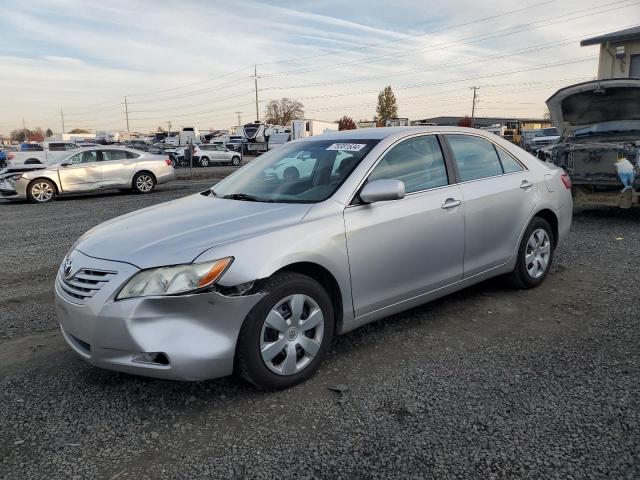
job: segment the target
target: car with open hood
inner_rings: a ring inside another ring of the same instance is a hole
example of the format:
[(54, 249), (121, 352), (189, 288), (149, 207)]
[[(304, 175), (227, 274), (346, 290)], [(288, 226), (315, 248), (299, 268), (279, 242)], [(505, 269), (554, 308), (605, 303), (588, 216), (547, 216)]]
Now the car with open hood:
[(421, 304), (483, 280), (505, 273), (520, 288), (538, 287), (549, 274), (555, 249), (569, 233), (572, 208), (569, 180), (560, 168), (544, 163), (504, 139), (479, 130), (450, 127), (394, 127), (333, 132), (290, 142), (262, 155), (203, 192), (136, 211), (94, 227), (75, 242), (63, 260), (55, 281), (56, 314), (65, 340), (80, 357), (97, 367), (168, 379), (197, 380), (224, 376), (235, 372), (262, 388), (284, 388), (312, 376), (329, 348), (334, 333), (344, 333), (372, 321)]
[(553, 122), (560, 134), (560, 139), (554, 144), (538, 151), (539, 158), (563, 168), (571, 177), (575, 206), (594, 205), (628, 207), (639, 205), (640, 175), (640, 79), (625, 78), (584, 82), (561, 89), (546, 101)]

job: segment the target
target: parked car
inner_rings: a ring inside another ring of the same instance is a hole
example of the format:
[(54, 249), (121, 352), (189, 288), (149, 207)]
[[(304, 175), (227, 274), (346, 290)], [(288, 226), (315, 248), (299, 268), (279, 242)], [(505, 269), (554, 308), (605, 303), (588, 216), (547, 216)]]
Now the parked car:
[(7, 153), (5, 149), (4, 148), (0, 148), (0, 168), (2, 168), (6, 167), (7, 159)]
[(138, 139), (133, 139), (125, 142), (124, 145), (130, 148), (135, 149), (141, 151), (148, 151), (149, 147), (149, 143), (144, 140)]
[(66, 156), (67, 152), (80, 148), (76, 144), (68, 142), (43, 142), (39, 144), (24, 143), (20, 145), (18, 152), (9, 152), (7, 160), (7, 165), (44, 165), (62, 157)]
[(15, 200), (28, 200), (35, 203), (46, 203), (60, 195), (71, 194), (107, 189), (130, 189), (138, 193), (150, 193), (157, 185), (174, 179), (174, 172), (170, 160), (165, 156), (153, 155), (130, 149), (115, 147), (100, 147), (98, 148), (81, 148), (68, 153), (63, 157), (44, 165), (32, 165), (10, 166), (0, 172), (0, 198)]
[(561, 89), (547, 100), (552, 120), (561, 133), (561, 141), (538, 151), (539, 158), (564, 168), (572, 179), (574, 202), (577, 206), (616, 206), (626, 208), (640, 205), (640, 79), (628, 78), (624, 79), (599, 80), (581, 83)]
[(559, 137), (558, 130), (554, 127), (550, 127), (548, 128), (544, 128), (539, 130), (530, 141), (530, 150), (535, 153), (539, 149), (552, 144), (558, 141)]
[(241, 162), (241, 154), (235, 151), (232, 151), (221, 145), (209, 144), (194, 145), (193, 161), (194, 165), (198, 165), (202, 167), (207, 167), (211, 163), (222, 163), (239, 166)]
[[(478, 130), (452, 127), (401, 127), (333, 132), (289, 143), (262, 155), (207, 191), (124, 215), (96, 227), (79, 238), (62, 262), (55, 283), (56, 311), (65, 341), (81, 358), (98, 367), (160, 378), (194, 380), (225, 376), (235, 372), (262, 388), (284, 388), (305, 380), (318, 368), (333, 336), (504, 273), (520, 288), (538, 287), (549, 274), (555, 248), (568, 234), (573, 210), (568, 180), (561, 168), (541, 162), (508, 141)], [(299, 178), (269, 176), (268, 171), (287, 158), (299, 158)]]

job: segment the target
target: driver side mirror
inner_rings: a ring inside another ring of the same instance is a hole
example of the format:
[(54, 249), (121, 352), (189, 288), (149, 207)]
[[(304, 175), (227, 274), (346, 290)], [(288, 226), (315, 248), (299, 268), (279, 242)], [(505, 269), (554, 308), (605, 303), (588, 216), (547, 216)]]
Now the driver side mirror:
[(366, 184), (359, 195), (360, 200), (365, 203), (372, 203), (382, 201), (398, 200), (405, 197), (405, 186), (403, 182), (395, 179), (379, 179)]
[(65, 167), (71, 165), (71, 162), (62, 162), (60, 165), (60, 166)]

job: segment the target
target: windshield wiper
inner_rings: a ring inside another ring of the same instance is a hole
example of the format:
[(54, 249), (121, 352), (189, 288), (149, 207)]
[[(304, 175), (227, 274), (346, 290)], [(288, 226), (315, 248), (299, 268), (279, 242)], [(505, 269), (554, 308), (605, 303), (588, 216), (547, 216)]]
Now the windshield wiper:
[(232, 194), (225, 195), (221, 198), (226, 199), (228, 199), (245, 201), (266, 202), (271, 201), (269, 200), (260, 199), (256, 197), (249, 194), (243, 193), (234, 193)]

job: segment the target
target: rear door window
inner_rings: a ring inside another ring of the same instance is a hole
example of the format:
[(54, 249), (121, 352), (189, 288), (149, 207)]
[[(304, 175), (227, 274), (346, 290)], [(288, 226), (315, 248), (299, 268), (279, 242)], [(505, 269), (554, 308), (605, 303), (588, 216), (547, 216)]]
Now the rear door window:
[(108, 161), (123, 160), (128, 158), (127, 156), (127, 152), (122, 150), (102, 150), (102, 161)]
[(468, 135), (459, 135), (445, 135), (455, 158), (462, 181), (468, 181), (500, 175), (504, 172), (496, 150), (491, 142), (480, 137)]
[(514, 158), (506, 152), (499, 147), (494, 146), (498, 154), (501, 163), (503, 168), (504, 173), (511, 173), (520, 171), (524, 170), (523, 166)]

